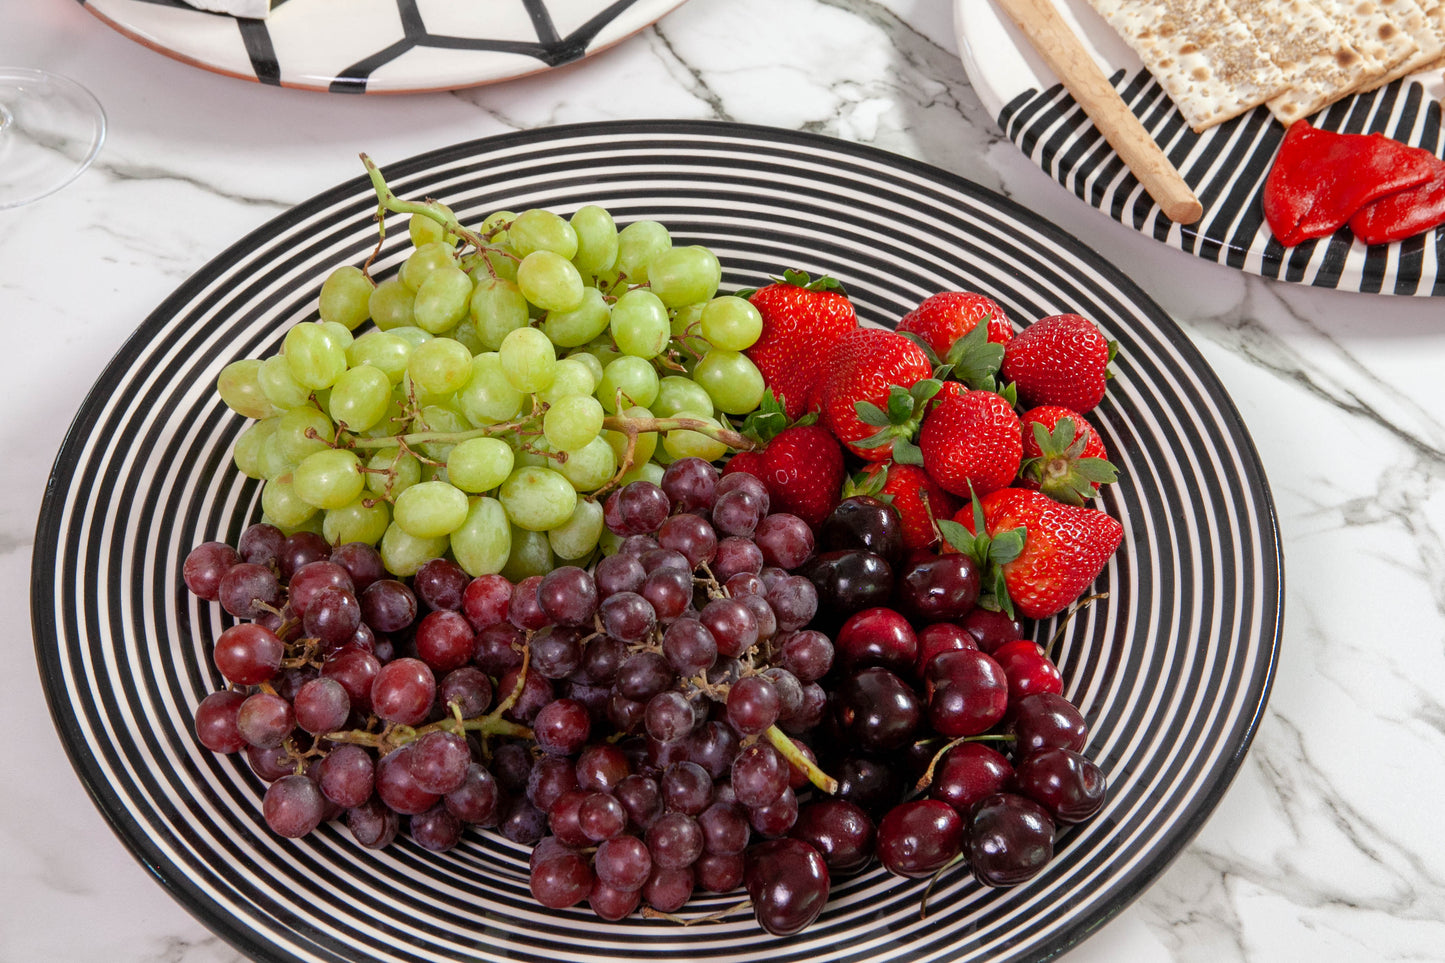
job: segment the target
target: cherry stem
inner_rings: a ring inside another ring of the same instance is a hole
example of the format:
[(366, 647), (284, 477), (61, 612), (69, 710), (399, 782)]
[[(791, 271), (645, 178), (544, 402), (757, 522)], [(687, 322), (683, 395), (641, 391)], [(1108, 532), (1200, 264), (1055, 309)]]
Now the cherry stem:
[(1052, 659), (1051, 654), (1055, 646), (1060, 640), (1070, 621), (1081, 611), (1097, 601), (1108, 598), (1109, 592), (1103, 592), (1080, 599), (1067, 613), (1044, 649), (1044, 657)]
[(928, 906), (928, 899), (935, 885), (945, 873), (960, 863), (964, 861), (964, 856), (960, 853), (954, 857), (931, 876), (920, 898), (920, 920), (926, 919)]
[(795, 767), (803, 771), (813, 785), (831, 795), (835, 794), (839, 787), (837, 780), (825, 773), (817, 764), (807, 757), (790, 737), (775, 725), (771, 725), (764, 733), (769, 742)]
[(1005, 741), (1014, 741), (1016, 737), (1011, 734), (982, 734), (978, 735), (960, 737), (950, 741), (940, 748), (931, 758), (928, 766), (915, 785), (913, 793), (921, 793), (929, 787), (933, 779), (936, 767), (946, 753), (959, 744), (970, 742)]

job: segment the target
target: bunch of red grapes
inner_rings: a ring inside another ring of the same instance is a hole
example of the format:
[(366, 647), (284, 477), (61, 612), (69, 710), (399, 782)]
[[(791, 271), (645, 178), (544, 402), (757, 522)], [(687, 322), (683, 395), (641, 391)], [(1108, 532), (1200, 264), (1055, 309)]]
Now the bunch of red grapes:
[(240, 752), (267, 786), (262, 811), (272, 831), (297, 838), (338, 817), (361, 846), (384, 848), (404, 829), (419, 846), (441, 853), (457, 845), (470, 825), (532, 848), (529, 885), (538, 902), (557, 909), (585, 902), (601, 918), (677, 914), (697, 891), (724, 893), (744, 886), (760, 926), (775, 935), (798, 933), (825, 905), (832, 876), (859, 871), (876, 859), (893, 874), (925, 878), (963, 861), (988, 886), (1013, 885), (1033, 875), (1051, 858), (1056, 828), (1091, 816), (1104, 802), (1104, 776), (1081, 752), (1087, 732), (1082, 715), (1062, 697), (1058, 670), (1015, 620), (977, 607), (979, 573), (966, 555), (904, 554), (896, 511), (866, 495), (845, 500), (816, 533), (795, 515), (770, 512), (768, 488), (755, 477), (687, 457), (669, 465), (659, 485), (636, 481), (607, 498), (604, 519), (621, 546), (589, 569), (569, 565), (513, 584), (497, 574), (472, 578), (450, 559), (433, 559), (407, 581), (389, 575), (375, 549), (254, 524), (233, 546), (211, 541), (192, 550), (183, 567), (186, 585), (237, 619), (215, 641), (214, 664), (229, 686), (204, 698), (194, 720), (200, 743), (220, 753)]

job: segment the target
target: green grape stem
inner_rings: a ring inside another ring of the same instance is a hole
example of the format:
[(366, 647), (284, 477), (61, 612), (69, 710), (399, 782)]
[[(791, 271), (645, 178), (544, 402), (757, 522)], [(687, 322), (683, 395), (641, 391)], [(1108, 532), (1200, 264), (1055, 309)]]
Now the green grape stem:
[(764, 735), (774, 748), (778, 751), (795, 767), (801, 770), (813, 785), (831, 795), (835, 794), (839, 787), (837, 780), (830, 776), (802, 752), (790, 737), (774, 724), (764, 731)]
[(604, 417), (603, 428), (620, 432), (630, 437), (646, 432), (664, 432), (674, 430), (691, 430), (720, 442), (735, 450), (750, 451), (757, 447), (755, 442), (738, 432), (700, 419), (684, 417), (650, 418), (630, 418), (618, 415)]
[(398, 198), (387, 183), (378, 167), (367, 154), (361, 153), (360, 157), (367, 171), (378, 200), (378, 220), (384, 224), (384, 217), (386, 212), (420, 215), (430, 218), (442, 226), (446, 232), (462, 239), (479, 250), (486, 250), (491, 247), (482, 236), (462, 225), (456, 217), (445, 210), (438, 203), (427, 201), (423, 202), (407, 201)]

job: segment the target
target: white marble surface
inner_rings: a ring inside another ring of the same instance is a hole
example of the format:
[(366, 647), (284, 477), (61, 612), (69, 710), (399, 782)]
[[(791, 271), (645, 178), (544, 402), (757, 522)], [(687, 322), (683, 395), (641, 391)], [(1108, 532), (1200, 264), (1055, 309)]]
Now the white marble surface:
[(1087, 209), (1025, 162), (980, 107), (959, 62), (945, 0), (696, 0), (602, 56), (566, 69), (480, 90), (368, 100), (271, 89), (204, 73), (125, 40), (70, 1), (0, 0), (0, 64), (47, 67), (74, 76), (97, 93), (110, 115), (110, 138), (96, 166), (58, 196), (0, 215), (0, 321), (6, 372), (0, 428), (0, 615), (6, 668), (0, 710), (0, 960), (215, 962), (237, 955), (174, 902), (125, 851), (81, 788), (52, 729), (31, 651), (27, 589), (33, 530), (51, 461), (86, 390), (134, 326), (180, 282), (239, 237), (295, 203), (356, 174), (360, 149), (385, 162), (463, 139), (562, 122), (635, 117), (716, 118), (818, 131), (925, 160), (1018, 198), (1127, 268), (1199, 344), (1244, 414), (1271, 478), (1286, 545), (1288, 592), (1283, 653), (1268, 713), (1234, 786), (1192, 845), (1132, 906), (1068, 956), (1069, 961), (1283, 961), (1436, 960), (1445, 958), (1445, 848), (1438, 810), (1445, 777), (1445, 303), (1321, 292), (1261, 281), (1166, 249)]

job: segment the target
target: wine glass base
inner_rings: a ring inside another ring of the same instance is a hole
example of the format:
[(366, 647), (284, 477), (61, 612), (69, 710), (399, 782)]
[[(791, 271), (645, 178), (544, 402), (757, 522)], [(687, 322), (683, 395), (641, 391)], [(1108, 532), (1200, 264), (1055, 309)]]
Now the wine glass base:
[(23, 68), (0, 68), (0, 209), (15, 207), (40, 199), (66, 186), (89, 166), (101, 148), (106, 133), (106, 119), (100, 104), (89, 91), (67, 78), (39, 70)]

